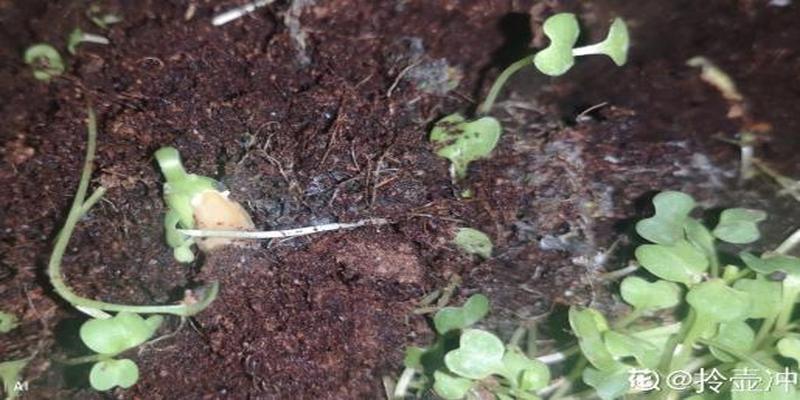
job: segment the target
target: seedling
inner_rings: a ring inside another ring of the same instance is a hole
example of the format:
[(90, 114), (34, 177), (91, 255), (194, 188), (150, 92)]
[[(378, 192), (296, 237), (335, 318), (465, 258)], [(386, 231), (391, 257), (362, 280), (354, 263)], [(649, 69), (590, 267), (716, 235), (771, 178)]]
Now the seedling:
[(36, 79), (43, 81), (49, 81), (54, 77), (62, 74), (65, 69), (62, 59), (58, 51), (51, 45), (44, 43), (40, 43), (27, 48), (24, 55), (24, 59), (25, 63), (31, 65), (33, 69), (33, 74)]
[(144, 314), (171, 314), (185, 317), (193, 315), (205, 309), (216, 297), (218, 290), (218, 285), (215, 281), (209, 287), (199, 290), (206, 293), (205, 297), (195, 298), (193, 294), (183, 304), (173, 305), (143, 306), (126, 305), (103, 302), (82, 297), (73, 292), (65, 283), (60, 271), (61, 263), (66, 247), (79, 219), (90, 211), (92, 206), (98, 202), (105, 192), (105, 188), (101, 187), (95, 190), (92, 195), (86, 198), (88, 187), (92, 172), (95, 152), (97, 131), (96, 120), (93, 110), (89, 109), (88, 126), (88, 139), (85, 160), (76, 195), (65, 222), (55, 241), (48, 265), (48, 274), (51, 283), (56, 293), (78, 309), (90, 315), (97, 317), (105, 317), (103, 311), (118, 312), (128, 312)]
[[(178, 151), (171, 147), (163, 147), (156, 152), (155, 157), (166, 179), (163, 187), (164, 199), (168, 209), (165, 219), (166, 239), (169, 246), (173, 248), (174, 257), (177, 261), (187, 263), (194, 260), (194, 255), (190, 247), (197, 242), (190, 237), (178, 231), (178, 229), (193, 229), (196, 225), (202, 229), (250, 229), (254, 227), (249, 215), (240, 204), (228, 198), (229, 194), (220, 183), (210, 178), (194, 174), (188, 174), (182, 165)], [(230, 239), (216, 239), (198, 243), (206, 250), (210, 250), (221, 245), (230, 243)]]
[(9, 332), (18, 326), (18, 321), (17, 317), (13, 314), (0, 311), (0, 333), (5, 333)]
[[(653, 281), (635, 276), (625, 277), (620, 286), (621, 297), (633, 308), (629, 314), (612, 324), (597, 309), (573, 307), (570, 311), (570, 325), (579, 342), (582, 356), (590, 364), (582, 372), (583, 382), (595, 389), (601, 399), (616, 399), (643, 389), (631, 386), (631, 376), (644, 371), (662, 382), (677, 374), (688, 373), (690, 377), (702, 367), (706, 374), (713, 368), (728, 375), (744, 368), (771, 379), (793, 367), (775, 356), (794, 357), (795, 353), (794, 333), (790, 332), (795, 304), (800, 292), (800, 259), (780, 254), (766, 253), (759, 257), (745, 252), (740, 254), (741, 265), (718, 266), (718, 240), (732, 244), (752, 243), (760, 238), (757, 225), (767, 217), (762, 211), (737, 208), (724, 210), (715, 228), (710, 230), (690, 215), (696, 204), (691, 197), (679, 192), (664, 192), (654, 197), (655, 215), (639, 222), (636, 227), (638, 234), (653, 243), (638, 246), (635, 257), (643, 268), (659, 279)], [(766, 378), (751, 389), (760, 393), (758, 398), (793, 399), (797, 396), (796, 384), (768, 385)], [(669, 310), (681, 319), (667, 328), (650, 328), (640, 318), (662, 316)], [(652, 390), (639, 393), (637, 399), (678, 398), (681, 394), (666, 385), (660, 385), (661, 391)], [(750, 398), (726, 385), (721, 391), (729, 391), (734, 400)], [(685, 390), (698, 390), (698, 381), (689, 380)], [(681, 317), (680, 308), (685, 303), (689, 313)], [(785, 276), (782, 280), (773, 280), (778, 270)]]
[(445, 307), (435, 314), (433, 322), (437, 335), (435, 343), (430, 348), (409, 347), (406, 352), (405, 369), (397, 383), (393, 394), (395, 399), (403, 399), (413, 389), (419, 395), (432, 388), (441, 399), (454, 400), (465, 398), (474, 399), (496, 398), (501, 400), (522, 399), (538, 399), (535, 393), (546, 386), (551, 378), (545, 363), (526, 357), (515, 345), (506, 345), (495, 335), (487, 331), (470, 327), (481, 320), (489, 311), (489, 301), (484, 295), (474, 295), (467, 300), (463, 307)]
[[(793, 234), (774, 251), (756, 255), (746, 252), (720, 255), (723, 248), (752, 243), (760, 237), (758, 226), (767, 217), (762, 211), (737, 208), (723, 210), (715, 228), (709, 229), (691, 215), (697, 205), (692, 197), (681, 192), (667, 191), (653, 197), (655, 214), (636, 224), (636, 232), (651, 243), (639, 245), (634, 255), (648, 275), (626, 277), (619, 286), (620, 296), (630, 307), (629, 313), (610, 321), (600, 310), (573, 305), (568, 312), (569, 327), (577, 340), (577, 345), (535, 359), (524, 356), (516, 345), (519, 338), (516, 332), (506, 346), (492, 333), (470, 327), (488, 313), (488, 300), (480, 295), (473, 296), (461, 307), (446, 307), (438, 311), (433, 320), (433, 326), (438, 335), (433, 345), (425, 349), (414, 347), (406, 349), (405, 370), (394, 387), (394, 399), (406, 398), (410, 393), (418, 396), (430, 387), (443, 399), (566, 399), (719, 400), (794, 400), (798, 398), (797, 368), (800, 361), (800, 336), (796, 331), (800, 323), (796, 308), (800, 295), (800, 259), (786, 254), (799, 245)], [(542, 363), (552, 364), (571, 361), (571, 368), (548, 387), (549, 373)], [(508, 374), (510, 359), (524, 371), (522, 375)], [(718, 260), (738, 257), (739, 262), (721, 266)], [(747, 390), (742, 389), (742, 379), (749, 379)], [(581, 380), (590, 390), (580, 389)], [(514, 375), (523, 379), (514, 382)]]
[(484, 233), (478, 230), (471, 228), (459, 228), (453, 242), (464, 251), (470, 254), (476, 254), (485, 259), (491, 258), (491, 254), (493, 246), (490, 238)]
[(582, 47), (575, 47), (581, 31), (574, 13), (561, 13), (549, 17), (545, 22), (543, 28), (545, 35), (551, 40), (548, 47), (531, 56), (527, 56), (513, 63), (503, 70), (492, 85), (486, 98), (477, 109), (477, 114), (482, 117), (474, 121), (468, 121), (459, 113), (448, 115), (436, 123), (431, 133), (431, 141), (438, 146), (437, 154), (451, 160), (451, 175), (454, 181), (465, 178), (468, 163), (477, 159), (487, 157), (495, 146), (502, 130), (500, 123), (494, 118), (488, 116), (502, 88), (512, 75), (523, 68), (532, 65), (541, 72), (550, 76), (559, 76), (567, 72), (574, 64), (574, 57), (598, 54), (604, 54), (611, 58), (614, 63), (620, 66), (626, 64), (629, 45), (629, 36), (627, 27), (623, 20), (618, 18), (614, 20), (605, 39), (598, 43)]
[(75, 28), (70, 34), (68, 38), (67, 47), (69, 53), (74, 55), (76, 52), (76, 47), (81, 43), (93, 43), (97, 44), (106, 45), (110, 44), (110, 42), (106, 37), (90, 33), (84, 32), (79, 28)]
[(171, 147), (163, 147), (156, 152), (155, 157), (166, 180), (164, 184), (164, 199), (168, 209), (164, 220), (167, 244), (173, 248), (173, 255), (177, 261), (187, 263), (194, 260), (194, 254), (191, 248), (196, 243), (205, 253), (221, 246), (237, 243), (233, 239), (259, 239), (286, 238), (342, 229), (348, 229), (368, 225), (380, 225), (390, 223), (386, 220), (379, 218), (361, 220), (353, 223), (334, 223), (286, 230), (270, 231), (252, 231), (254, 225), (249, 215), (241, 205), (229, 198), (229, 193), (222, 184), (208, 177), (187, 173), (182, 165), (178, 151)]
[(121, 16), (113, 13), (104, 13), (99, 5), (93, 4), (88, 8), (86, 12), (86, 16), (97, 26), (102, 29), (108, 29), (109, 25), (115, 24), (120, 22), (123, 20)]
[(90, 383), (93, 388), (100, 391), (108, 390), (116, 386), (127, 388), (135, 384), (138, 379), (139, 373), (137, 365), (130, 359), (114, 359), (115, 356), (125, 351), (140, 345), (153, 336), (163, 321), (163, 316), (155, 315), (145, 319), (137, 314), (122, 312), (111, 318), (105, 319), (90, 319), (83, 324), (80, 329), (80, 338), (86, 346), (99, 354), (83, 358), (82, 361), (96, 361), (91, 369), (89, 377)]

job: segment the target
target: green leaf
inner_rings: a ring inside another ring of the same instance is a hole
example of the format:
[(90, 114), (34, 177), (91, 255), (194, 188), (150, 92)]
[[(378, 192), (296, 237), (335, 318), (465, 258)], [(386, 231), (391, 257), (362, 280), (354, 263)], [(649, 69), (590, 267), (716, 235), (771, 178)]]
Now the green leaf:
[(548, 367), (543, 363), (537, 360), (530, 359), (515, 348), (507, 348), (506, 352), (502, 360), (502, 367), (498, 373), (504, 377), (511, 383), (512, 387), (525, 391), (535, 391), (546, 387), (550, 380), (550, 373)]
[(489, 301), (487, 297), (481, 294), (475, 294), (468, 299), (462, 307), (445, 307), (439, 310), (435, 315), (433, 320), (436, 331), (440, 334), (444, 334), (452, 330), (459, 329), (464, 329), (481, 320), (489, 312)]
[(660, 349), (651, 343), (645, 340), (613, 331), (605, 331), (603, 336), (606, 347), (613, 356), (619, 358), (632, 356), (643, 366), (647, 368), (653, 369), (657, 368), (661, 355)]
[(683, 239), (685, 225), (688, 220), (689, 215), (696, 205), (694, 199), (690, 196), (681, 192), (673, 191), (665, 191), (656, 195), (652, 201), (655, 211), (654, 216), (639, 221), (636, 225), (636, 230), (639, 235), (648, 240), (654, 243), (665, 245), (674, 245)]
[(616, 18), (609, 29), (609, 32), (606, 38), (600, 45), (602, 52), (611, 58), (617, 66), (621, 66), (625, 64), (627, 60), (628, 51), (630, 44), (629, 34), (626, 23), (620, 18)]
[(574, 334), (579, 340), (579, 345), (584, 355), (591, 364), (602, 370), (616, 370), (619, 366), (612, 355), (607, 349), (602, 336), (604, 332), (608, 331), (609, 327), (607, 322), (601, 313), (593, 309), (589, 308), (580, 309), (574, 306), (569, 308), (569, 323)]
[(624, 279), (621, 284), (620, 288), (621, 296), (625, 301), (636, 309), (643, 310), (657, 310), (674, 307), (680, 303), (681, 299), (681, 289), (676, 283), (660, 280), (651, 283), (639, 277), (632, 276)]
[(533, 61), (537, 69), (546, 75), (555, 76), (561, 75), (568, 71), (574, 64), (574, 58), (572, 50), (578, 38), (580, 31), (577, 19), (573, 13), (559, 13), (548, 18), (543, 25), (543, 30), (546, 36), (550, 39), (550, 43), (548, 47), (535, 54)]
[(735, 282), (733, 286), (735, 289), (748, 294), (751, 300), (751, 306), (749, 318), (768, 318), (778, 314), (780, 310), (782, 286), (779, 282), (762, 279), (741, 279)]
[(437, 395), (446, 400), (458, 400), (464, 398), (473, 385), (473, 381), (463, 378), (450, 376), (450, 375), (440, 371), (434, 371), (434, 384), (433, 388)]
[(777, 271), (782, 271), (789, 275), (800, 276), (800, 258), (785, 255), (765, 253), (759, 258), (747, 252), (740, 252), (739, 256), (749, 268), (757, 272), (767, 275)]
[[(726, 323), (720, 324), (719, 329), (716, 335), (712, 340), (716, 343), (720, 344), (744, 354), (749, 354), (755, 339), (755, 333), (751, 327), (744, 321), (735, 321)], [(737, 359), (722, 350), (710, 345), (710, 352), (719, 360), (725, 362), (732, 362)]]
[(3, 384), (4, 391), (6, 395), (6, 400), (11, 400), (15, 399), (19, 392), (14, 389), (15, 384), (21, 380), (20, 377), (22, 371), (31, 359), (30, 356), (29, 358), (0, 362), (0, 380)]
[(451, 161), (451, 174), (454, 180), (459, 180), (466, 177), (468, 166), (470, 162), (483, 158), (488, 157), (497, 144), (502, 130), (500, 123), (492, 117), (485, 117), (472, 121), (466, 121), (462, 115), (456, 113), (443, 118), (436, 123), (430, 134), (430, 139), (436, 148), (436, 154)]
[(12, 330), (18, 326), (18, 321), (17, 317), (13, 314), (0, 311), (0, 333), (6, 333)]
[(453, 242), (464, 251), (470, 254), (476, 254), (486, 259), (491, 258), (491, 254), (493, 247), (491, 240), (486, 234), (478, 230), (471, 228), (459, 228)]
[(39, 80), (45, 81), (49, 81), (52, 77), (60, 75), (64, 72), (65, 68), (61, 57), (58, 51), (51, 45), (44, 43), (40, 43), (31, 46), (26, 49), (24, 56), (25, 63), (32, 66), (34, 77)]
[(613, 400), (621, 398), (630, 388), (629, 378), (629, 374), (626, 369), (620, 368), (609, 371), (598, 370), (588, 366), (583, 372), (582, 379), (588, 385), (595, 388), (597, 396), (604, 400)]
[(708, 319), (716, 322), (731, 322), (744, 320), (748, 315), (751, 309), (751, 300), (747, 293), (731, 288), (719, 279), (714, 279), (702, 283), (692, 288), (688, 293), (685, 300), (701, 315), (698, 318)]
[(682, 283), (690, 286), (701, 281), (703, 274), (709, 266), (709, 260), (702, 252), (683, 239), (672, 246), (662, 245), (642, 245), (636, 248), (635, 253), (636, 258), (643, 267), (658, 277), (665, 280)]
[(725, 209), (721, 214), (719, 222), (713, 231), (714, 236), (726, 242), (737, 244), (744, 244), (753, 242), (759, 239), (760, 235), (757, 224), (767, 218), (765, 211), (740, 208)]
[(462, 377), (473, 379), (482, 379), (500, 370), (502, 366), (502, 360), (505, 348), (501, 340), (491, 333), (481, 330), (474, 329), (464, 330), (459, 340), (460, 347), (445, 354), (445, 364), (450, 371)]
[(800, 339), (793, 337), (787, 337), (780, 340), (777, 344), (777, 349), (780, 355), (784, 357), (791, 358), (800, 364)]
[(687, 240), (703, 252), (709, 260), (716, 259), (716, 254), (715, 239), (712, 233), (704, 225), (694, 218), (687, 218), (685, 222), (684, 229)]
[(117, 386), (124, 388), (128, 388), (134, 385), (137, 381), (139, 377), (139, 371), (137, 365), (132, 361), (128, 359), (122, 359), (118, 360), (112, 359), (111, 360), (101, 361), (94, 364), (90, 372), (89, 378), (91, 386), (96, 390), (101, 391), (105, 391)]
[(144, 342), (152, 336), (163, 321), (163, 317), (159, 315), (150, 316), (146, 320), (137, 314), (126, 312), (120, 312), (114, 317), (107, 319), (91, 319), (82, 324), (80, 331), (80, 336), (85, 345), (96, 352), (101, 354), (114, 355), (126, 350), (137, 346)]

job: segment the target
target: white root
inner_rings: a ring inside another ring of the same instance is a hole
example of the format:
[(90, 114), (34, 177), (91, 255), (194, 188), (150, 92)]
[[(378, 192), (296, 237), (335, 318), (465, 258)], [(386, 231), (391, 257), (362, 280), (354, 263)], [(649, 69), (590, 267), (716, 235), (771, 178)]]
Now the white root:
[(271, 231), (248, 231), (226, 230), (203, 230), (199, 229), (185, 230), (178, 230), (183, 234), (193, 237), (212, 237), (242, 239), (262, 239), (287, 238), (308, 235), (316, 233), (345, 229), (349, 229), (371, 225), (383, 225), (391, 223), (387, 220), (382, 218), (371, 218), (352, 223), (332, 223), (292, 229)]
[(234, 8), (214, 16), (212, 20), (212, 25), (216, 26), (220, 26), (235, 20), (255, 11), (257, 9), (268, 5), (274, 2), (276, 0), (258, 0), (239, 7)]

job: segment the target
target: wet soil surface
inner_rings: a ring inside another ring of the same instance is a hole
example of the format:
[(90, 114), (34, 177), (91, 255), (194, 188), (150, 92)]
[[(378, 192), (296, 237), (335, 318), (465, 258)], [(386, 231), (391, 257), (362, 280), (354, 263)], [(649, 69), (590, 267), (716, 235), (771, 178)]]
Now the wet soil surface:
[[(647, 212), (647, 199), (660, 189), (686, 189), (708, 207), (739, 205), (763, 208), (771, 213), (764, 239), (753, 247), (770, 248), (800, 222), (793, 203), (764, 177), (742, 185), (737, 182), (738, 149), (716, 137), (732, 138), (753, 121), (728, 117), (729, 105), (684, 62), (695, 54), (711, 58), (733, 77), (744, 94), (749, 118), (769, 126), (761, 136), (756, 152), (785, 174), (799, 177), (800, 121), (795, 117), (800, 89), (799, 6), (775, 7), (764, 1), (638, 2), (428, 1), (303, 1), (276, 3), (220, 28), (211, 26), (210, 17), (238, 2), (101, 2), (101, 9), (125, 18), (105, 31), (86, 19), (89, 2), (0, 1), (0, 104), (3, 166), (0, 170), (0, 298), (3, 310), (21, 316), (21, 327), (0, 337), (0, 361), (35, 355), (24, 374), (31, 388), (24, 398), (104, 398), (87, 388), (85, 370), (65, 369), (52, 359), (87, 354), (75, 338), (82, 316), (51, 294), (44, 271), (50, 247), (73, 196), (85, 147), (85, 107), (90, 102), (99, 115), (98, 161), (92, 185), (109, 187), (108, 195), (82, 221), (69, 246), (63, 267), (68, 283), (84, 296), (133, 304), (168, 303), (182, 298), (185, 288), (218, 279), (222, 288), (218, 301), (182, 328), (171, 319), (160, 332), (177, 334), (129, 355), (138, 360), (142, 378), (133, 389), (113, 391), (112, 398), (173, 399), (222, 398), (382, 398), (382, 376), (397, 374), (405, 344), (421, 342), (427, 330), (423, 319), (409, 316), (421, 296), (459, 276), (464, 280), (457, 295), (485, 292), (494, 303), (489, 323), (504, 336), (523, 320), (545, 313), (557, 304), (613, 304), (596, 274), (625, 265), (632, 245), (631, 221)], [(432, 122), (444, 115), (473, 107), (503, 65), (544, 44), (538, 27), (547, 15), (565, 10), (578, 12), (590, 38), (602, 37), (610, 17), (621, 15), (630, 23), (634, 42), (629, 65), (619, 69), (603, 58), (582, 59), (566, 77), (552, 80), (524, 70), (507, 87), (494, 113), (506, 129), (492, 158), (472, 164), (468, 179), (456, 187), (449, 181), (447, 162), (434, 155), (425, 135)], [(391, 219), (395, 224), (223, 250), (187, 267), (175, 263), (162, 235), (161, 180), (151, 155), (164, 144), (178, 147), (190, 171), (220, 179), (249, 211), (258, 227), (277, 229), (377, 216)], [(109, 37), (111, 46), (82, 44), (74, 57), (62, 50), (68, 73), (48, 84), (35, 81), (19, 56), (31, 42), (49, 42), (64, 50), (67, 34), (77, 27)], [(488, 233), (496, 244), (493, 258), (485, 261), (459, 254), (449, 243), (457, 226), (472, 226)], [(471, 200), (457, 196), (464, 187), (474, 190)]]

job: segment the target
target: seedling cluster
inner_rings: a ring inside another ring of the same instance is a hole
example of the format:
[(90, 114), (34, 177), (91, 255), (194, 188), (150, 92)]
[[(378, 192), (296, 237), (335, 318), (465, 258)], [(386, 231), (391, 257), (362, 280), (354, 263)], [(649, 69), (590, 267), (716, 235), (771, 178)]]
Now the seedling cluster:
[[(81, 297), (70, 289), (65, 283), (60, 270), (62, 259), (70, 238), (80, 218), (87, 214), (105, 192), (104, 188), (99, 188), (90, 197), (86, 197), (91, 176), (96, 145), (97, 128), (94, 112), (89, 108), (88, 129), (88, 139), (85, 162), (75, 198), (63, 227), (56, 237), (48, 266), (48, 275), (55, 292), (76, 308), (92, 317), (80, 327), (80, 337), (84, 344), (97, 354), (66, 360), (66, 364), (94, 363), (90, 373), (90, 384), (97, 390), (107, 390), (117, 386), (125, 388), (134, 384), (138, 378), (138, 368), (132, 360), (114, 358), (123, 352), (141, 345), (155, 334), (164, 319), (162, 315), (153, 315), (144, 319), (141, 314), (171, 314), (183, 318), (194, 315), (203, 310), (216, 298), (218, 287), (216, 282), (195, 293), (189, 293), (184, 301), (175, 305), (129, 305), (109, 303)], [(195, 294), (205, 292), (205, 297)], [(116, 315), (108, 314), (115, 311)]]
[(618, 18), (614, 20), (605, 39), (598, 43), (581, 47), (575, 47), (580, 33), (580, 29), (576, 16), (570, 13), (559, 13), (548, 18), (543, 25), (544, 34), (551, 40), (548, 47), (531, 56), (527, 56), (509, 65), (498, 77), (493, 84), (486, 98), (477, 110), (478, 119), (468, 120), (460, 113), (448, 115), (437, 122), (431, 132), (430, 139), (435, 145), (437, 155), (448, 159), (451, 163), (451, 178), (455, 182), (465, 178), (469, 163), (478, 159), (487, 157), (497, 144), (502, 131), (501, 123), (489, 115), (500, 91), (511, 76), (522, 68), (532, 65), (542, 73), (551, 76), (558, 76), (567, 72), (574, 64), (574, 57), (598, 54), (605, 54), (620, 66), (626, 64), (629, 45), (629, 37), (627, 27), (623, 20)]
[(470, 327), (482, 320), (489, 310), (489, 300), (484, 296), (479, 294), (470, 297), (462, 307), (444, 307), (435, 314), (432, 321), (437, 335), (435, 342), (429, 348), (411, 347), (407, 349), (404, 363), (406, 368), (394, 389), (394, 398), (402, 399), (412, 391), (420, 395), (431, 388), (442, 399), (455, 400), (467, 397), (476, 399), (493, 398), (502, 400), (521, 399), (537, 399), (536, 391), (543, 389), (550, 382), (550, 372), (545, 364), (537, 360), (528, 358), (516, 345), (505, 344), (495, 335), (487, 331)]
[[(433, 325), (438, 335), (436, 343), (428, 349), (411, 348), (407, 351), (406, 370), (397, 383), (396, 398), (403, 398), (411, 388), (423, 389), (429, 384), (444, 399), (526, 398), (575, 399), (680, 399), (692, 392), (691, 400), (709, 400), (727, 398), (734, 400), (766, 399), (783, 400), (798, 399), (797, 382), (775, 380), (776, 375), (796, 373), (800, 356), (800, 334), (795, 332), (800, 322), (795, 310), (800, 292), (800, 258), (784, 254), (796, 243), (791, 237), (775, 251), (756, 255), (744, 250), (734, 254), (726, 250), (734, 246), (751, 244), (760, 238), (758, 224), (766, 219), (766, 212), (735, 207), (722, 211), (714, 228), (710, 229), (692, 215), (697, 205), (692, 197), (681, 192), (667, 191), (653, 197), (654, 215), (636, 223), (636, 232), (649, 242), (635, 248), (635, 258), (646, 272), (640, 276), (627, 276), (619, 285), (619, 296), (631, 307), (626, 314), (611, 321), (601, 311), (586, 307), (571, 307), (568, 312), (569, 327), (577, 340), (577, 346), (552, 354), (538, 357), (540, 361), (557, 362), (571, 360), (572, 370), (542, 391), (549, 380), (549, 373), (538, 361), (524, 356), (513, 346), (503, 346), (499, 339), (485, 331), (466, 328), (483, 318), (488, 310), (488, 300), (479, 295), (472, 296), (462, 308), (446, 307), (435, 314)], [(736, 389), (736, 383), (722, 381), (714, 392), (697, 395), (708, 382), (690, 379), (682, 391), (664, 383), (677, 374), (691, 377), (702, 371), (715, 371), (724, 377), (748, 370), (756, 383), (747, 390)], [(531, 378), (529, 386), (509, 375), (508, 361), (526, 368), (511, 369)], [(643, 374), (662, 385), (654, 387), (631, 386)], [(582, 383), (592, 389), (573, 392)]]

